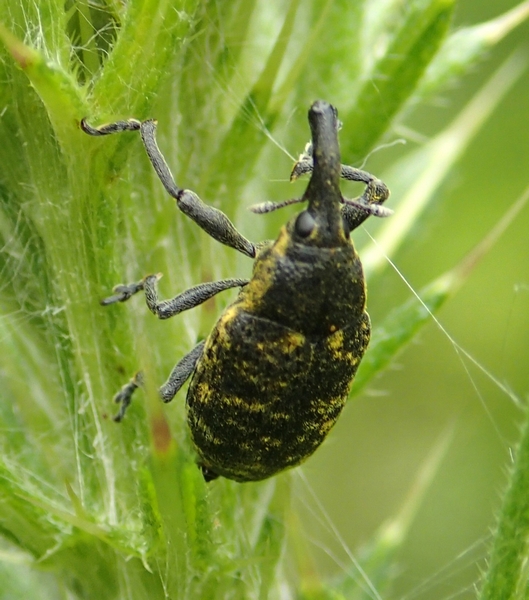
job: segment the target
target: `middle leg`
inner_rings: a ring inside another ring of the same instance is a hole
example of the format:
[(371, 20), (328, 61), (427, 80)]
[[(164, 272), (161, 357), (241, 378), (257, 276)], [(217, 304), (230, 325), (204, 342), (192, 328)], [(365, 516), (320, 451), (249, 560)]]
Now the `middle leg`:
[(161, 319), (168, 319), (186, 310), (194, 308), (221, 292), (228, 289), (245, 286), (250, 280), (235, 278), (200, 284), (186, 290), (172, 299), (160, 301), (158, 298), (157, 283), (162, 274), (147, 276), (140, 281), (125, 285), (121, 284), (115, 286), (113, 295), (100, 301), (104, 307), (117, 302), (124, 302), (140, 291), (144, 289), (146, 303), (151, 312)]
[[(115, 303), (126, 301), (140, 291), (144, 290), (147, 305), (151, 311), (161, 319), (166, 319), (199, 305), (222, 291), (236, 287), (241, 287), (247, 284), (249, 280), (245, 279), (228, 279), (200, 284), (189, 289), (169, 300), (159, 301), (157, 291), (157, 282), (162, 275), (150, 275), (139, 281), (126, 285), (120, 284), (114, 288), (114, 295), (102, 300), (101, 304), (105, 306)], [(202, 353), (205, 341), (202, 341), (179, 361), (173, 369), (168, 379), (159, 389), (160, 396), (164, 402), (170, 402), (191, 375)], [(140, 370), (114, 397), (114, 401), (120, 405), (119, 411), (113, 419), (118, 422), (122, 420), (134, 394), (135, 390), (143, 385), (143, 374)]]

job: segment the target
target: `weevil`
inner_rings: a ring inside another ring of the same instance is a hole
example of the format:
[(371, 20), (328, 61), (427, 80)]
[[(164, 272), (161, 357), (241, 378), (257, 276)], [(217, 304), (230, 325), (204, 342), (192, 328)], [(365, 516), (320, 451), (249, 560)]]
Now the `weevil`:
[[(197, 306), (225, 289), (240, 287), (236, 300), (224, 310), (209, 335), (178, 362), (159, 391), (162, 400), (169, 403), (190, 377), (186, 401), (188, 426), (206, 482), (220, 476), (241, 482), (263, 480), (304, 461), (317, 449), (339, 417), (370, 338), (370, 321), (366, 308), (366, 288), (362, 266), (349, 234), (371, 215), (386, 216), (392, 212), (381, 205), (390, 196), (386, 184), (365, 171), (341, 164), (338, 136), (340, 125), (335, 107), (323, 101), (313, 102), (308, 114), (312, 138), (293, 168), (291, 180), (309, 172), (311, 176), (303, 197), (278, 203), (267, 202), (253, 207), (259, 214), (294, 203), (307, 202), (307, 208), (286, 222), (275, 241), (255, 244), (239, 233), (224, 213), (202, 202), (196, 194), (177, 185), (155, 141), (156, 121), (131, 119), (93, 128), (84, 119), (80, 125), (86, 133), (96, 136), (139, 130), (148, 156), (165, 189), (175, 199), (179, 209), (216, 240), (254, 259), (251, 279), (228, 279), (200, 284), (168, 300), (159, 300), (157, 290), (158, 275), (150, 275), (135, 283), (115, 286), (113, 295), (102, 301), (103, 306), (124, 301), (143, 289), (148, 308), (162, 320)], [(143, 382), (140, 372), (114, 396), (121, 407), (114, 420), (121, 421), (135, 391)], [(366, 183), (363, 195), (351, 201), (342, 196), (339, 178)]]

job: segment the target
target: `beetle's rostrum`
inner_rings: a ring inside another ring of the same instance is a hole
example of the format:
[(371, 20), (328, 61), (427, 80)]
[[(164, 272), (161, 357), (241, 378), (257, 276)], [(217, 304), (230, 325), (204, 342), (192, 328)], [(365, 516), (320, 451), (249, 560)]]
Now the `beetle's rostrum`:
[[(293, 168), (291, 179), (311, 172), (310, 182), (302, 198), (254, 206), (255, 212), (267, 212), (296, 202), (307, 202), (306, 209), (289, 220), (274, 243), (254, 244), (242, 236), (222, 212), (203, 203), (193, 191), (178, 188), (155, 141), (156, 122), (129, 120), (93, 128), (83, 120), (81, 126), (86, 133), (97, 136), (128, 130), (139, 130), (149, 158), (168, 193), (175, 199), (179, 208), (213, 238), (255, 259), (251, 280), (231, 279), (200, 284), (169, 300), (159, 301), (157, 293), (158, 275), (151, 275), (133, 284), (116, 286), (114, 294), (101, 302), (105, 305), (122, 302), (144, 289), (147, 307), (162, 320), (198, 305), (225, 289), (241, 287), (236, 300), (224, 310), (207, 338), (179, 361), (160, 390), (161, 399), (168, 403), (190, 377), (186, 403), (188, 426), (206, 482), (221, 476), (241, 482), (262, 480), (306, 460), (320, 445), (340, 415), (370, 337), (370, 319), (365, 309), (366, 289), (361, 263), (349, 234), (371, 215), (384, 216), (392, 212), (381, 206), (390, 194), (385, 184), (366, 172), (341, 164), (338, 134), (340, 126), (334, 106), (319, 100), (308, 110), (312, 139)], [(142, 377), (140, 372), (114, 396), (121, 408), (115, 419), (121, 420)], [(367, 185), (361, 197), (347, 201), (340, 192), (340, 178), (363, 182)]]

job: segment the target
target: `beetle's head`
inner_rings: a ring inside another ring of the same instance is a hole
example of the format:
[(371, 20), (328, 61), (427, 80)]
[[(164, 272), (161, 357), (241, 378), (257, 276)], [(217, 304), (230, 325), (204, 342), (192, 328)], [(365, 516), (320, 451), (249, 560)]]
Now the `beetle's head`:
[(316, 101), (310, 108), (308, 114), (312, 137), (312, 147), (313, 169), (311, 179), (303, 197), (308, 203), (307, 209), (298, 215), (294, 223), (293, 235), (301, 240), (305, 240), (310, 245), (326, 247), (340, 246), (344, 244), (348, 236), (341, 214), (341, 203), (340, 178), (341, 164), (338, 137), (339, 122), (337, 116), (337, 110), (331, 105), (323, 101)]
[[(344, 199), (340, 190), (340, 179), (342, 175), (342, 169), (338, 139), (338, 131), (340, 127), (337, 110), (327, 102), (319, 100), (313, 103), (308, 114), (312, 137), (312, 141), (308, 144), (295, 165), (291, 175), (291, 181), (306, 173), (312, 173), (308, 187), (302, 197), (280, 202), (265, 202), (252, 206), (251, 210), (257, 213), (266, 213), (288, 205), (307, 202), (307, 208), (288, 223), (284, 232), (293, 243), (323, 248), (335, 248), (348, 244), (350, 228), (355, 228), (371, 215), (382, 217), (388, 216), (392, 211), (381, 206), (382, 202), (388, 197), (389, 193), (385, 185), (378, 180), (372, 192), (372, 199), (363, 197), (352, 200)], [(372, 184), (376, 179), (367, 173), (346, 166), (351, 171), (356, 171), (358, 175), (354, 177), (344, 175), (344, 177)], [(348, 218), (344, 219), (344, 205)]]

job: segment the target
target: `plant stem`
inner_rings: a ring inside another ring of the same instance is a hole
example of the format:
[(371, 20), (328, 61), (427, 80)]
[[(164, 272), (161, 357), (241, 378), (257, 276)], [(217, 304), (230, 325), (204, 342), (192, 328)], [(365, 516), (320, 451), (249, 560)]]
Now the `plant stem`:
[(526, 419), (522, 433), (522, 437), (515, 457), (509, 484), (500, 514), (489, 561), (489, 567), (480, 596), (480, 600), (509, 600), (528, 598), (528, 587), (529, 583), (527, 559), (527, 541), (529, 537), (529, 419)]

